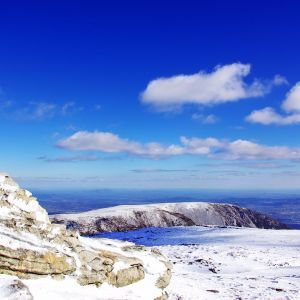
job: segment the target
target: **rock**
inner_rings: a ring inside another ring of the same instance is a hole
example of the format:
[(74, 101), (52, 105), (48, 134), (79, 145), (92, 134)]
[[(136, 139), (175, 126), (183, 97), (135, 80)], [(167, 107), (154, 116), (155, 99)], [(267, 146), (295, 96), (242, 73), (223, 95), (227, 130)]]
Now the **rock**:
[(56, 253), (48, 251), (43, 253), (26, 249), (18, 249), (14, 250), (7, 247), (0, 246), (0, 273), (16, 275), (21, 278), (30, 278), (35, 277), (41, 275), (59, 275), (63, 274), (65, 275), (70, 274), (76, 270), (74, 259), (60, 253)]
[(1, 287), (1, 293), (2, 291), (1, 298), (3, 300), (33, 300), (33, 297), (30, 292), (28, 288), (24, 283), (19, 280), (12, 280), (12, 281), (8, 283)]
[(169, 268), (162, 274), (164, 275), (160, 276), (156, 282), (156, 286), (159, 288), (163, 289), (167, 287), (169, 285), (172, 275), (171, 268)]
[(221, 226), (230, 226), (275, 229), (286, 229), (289, 227), (277, 221), (266, 215), (244, 208), (235, 205), (214, 203), (196, 202), (187, 202), (185, 203), (168, 203), (140, 205), (129, 205), (112, 207), (74, 214), (60, 214), (51, 216), (51, 219), (54, 223), (65, 224), (69, 230), (78, 230), (80, 233), (89, 235), (101, 232), (128, 231), (146, 227), (160, 227), (204, 225)]
[(140, 264), (135, 264), (137, 265), (132, 265), (128, 268), (119, 270), (115, 273), (116, 272), (112, 272), (110, 275), (110, 283), (118, 287), (122, 287), (136, 282), (140, 280), (145, 278), (145, 273), (142, 265)]
[[(74, 278), (82, 285), (88, 285), (92, 284), (100, 286), (105, 282), (118, 287), (123, 287), (144, 279), (147, 276), (151, 276), (157, 284), (152, 288), (161, 289), (160, 296), (164, 295), (163, 289), (167, 286), (169, 266), (167, 259), (160, 254), (154, 252), (147, 248), (135, 245), (131, 243), (104, 239), (94, 239), (81, 237), (77, 232), (67, 230), (65, 225), (51, 224), (47, 213), (38, 203), (37, 199), (29, 192), (20, 188), (7, 174), (0, 173), (0, 274), (5, 274), (27, 279), (34, 279), (46, 276), (51, 276), (55, 279), (62, 279), (67, 275)], [(32, 299), (29, 292), (26, 295), (26, 287), (18, 280), (10, 289), (23, 293), (25, 297), (17, 299)], [(149, 260), (154, 263), (149, 265)], [(13, 291), (10, 295), (17, 294)], [(147, 268), (143, 267), (147, 263)]]
[(168, 299), (168, 295), (165, 291), (162, 295), (154, 299), (155, 300), (167, 300)]

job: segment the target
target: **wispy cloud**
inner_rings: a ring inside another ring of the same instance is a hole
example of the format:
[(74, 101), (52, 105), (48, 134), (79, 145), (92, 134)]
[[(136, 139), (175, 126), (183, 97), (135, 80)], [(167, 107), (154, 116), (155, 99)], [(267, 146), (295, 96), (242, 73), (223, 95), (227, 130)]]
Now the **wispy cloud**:
[(64, 103), (60, 108), (59, 106), (59, 113), (64, 114), (62, 115), (72, 114), (84, 110), (84, 107), (80, 106), (78, 106), (75, 102), (71, 101), (72, 102), (68, 102)]
[(134, 169), (129, 171), (136, 173), (182, 173), (189, 172), (187, 173), (194, 172), (199, 172), (199, 170), (181, 169)]
[(246, 121), (253, 123), (257, 123), (265, 125), (269, 125), (273, 124), (280, 125), (287, 125), (296, 124), (300, 123), (300, 82), (298, 82), (287, 94), (285, 99), (282, 103), (281, 107), (285, 114), (280, 114), (275, 111), (272, 107), (268, 107), (258, 110), (253, 111), (250, 115), (246, 117)]
[(94, 161), (101, 160), (101, 158), (97, 156), (93, 155), (79, 155), (77, 156), (63, 156), (51, 158), (52, 157), (42, 156), (38, 157), (38, 159), (47, 162), (69, 162), (88, 161)]
[(271, 146), (260, 144), (247, 140), (240, 139), (232, 141), (216, 139), (212, 137), (206, 138), (201, 138), (195, 137), (189, 138), (182, 136), (179, 144), (175, 144), (165, 145), (157, 142), (143, 143), (122, 138), (115, 134), (108, 132), (102, 132), (96, 131), (92, 132), (84, 131), (80, 131), (67, 138), (60, 140), (57, 144), (58, 147), (65, 149), (76, 151), (97, 151), (107, 153), (125, 153), (141, 157), (157, 159), (181, 155), (209, 156), (207, 157), (231, 160), (291, 160), (300, 161), (300, 148), (296, 148), (283, 146)]
[(61, 185), (68, 184), (76, 187), (78, 184), (85, 183), (94, 183), (96, 184), (105, 181), (104, 177), (98, 176), (84, 176), (80, 177), (68, 176), (17, 176), (16, 175), (15, 180), (21, 183), (32, 185), (38, 185), (40, 188), (40, 184), (47, 186), (52, 185), (50, 184)]
[(160, 111), (171, 111), (187, 104), (195, 104), (207, 106), (236, 101), (247, 98), (258, 97), (262, 96), (269, 92), (274, 85), (286, 84), (286, 79), (280, 75), (276, 75), (273, 80), (263, 81), (257, 79), (248, 85), (244, 80), (250, 73), (251, 68), (250, 64), (234, 63), (229, 65), (217, 66), (210, 74), (203, 71), (190, 75), (177, 75), (166, 78), (159, 78), (151, 81), (141, 96), (142, 102), (153, 106)]
[(57, 105), (51, 103), (41, 102), (30, 102), (30, 103), (22, 108), (18, 109), (14, 112), (14, 115), (21, 119), (40, 120), (46, 118), (53, 118), (56, 113), (57, 109)]
[(191, 119), (199, 122), (203, 124), (216, 124), (214, 123), (218, 122), (218, 117), (212, 114), (206, 115), (197, 113), (193, 113)]
[(41, 156), (36, 159), (38, 159), (47, 162), (67, 163), (78, 162), (92, 162), (102, 160), (119, 160), (122, 158), (115, 156), (110, 156), (102, 157), (95, 155), (77, 155), (75, 156), (65, 156), (53, 157)]
[(81, 106), (77, 106), (75, 102), (68, 102), (61, 104), (57, 104), (49, 102), (39, 101), (33, 101), (23, 104), (17, 104), (12, 101), (0, 101), (0, 110), (7, 116), (9, 116), (15, 119), (22, 120), (36, 120), (40, 121), (46, 119), (50, 119), (54, 117), (61, 116), (61, 117), (79, 112), (85, 109)]
[(296, 166), (293, 164), (286, 164), (275, 161), (246, 161), (248, 162), (242, 161), (230, 161), (232, 162), (205, 163), (201, 164), (197, 164), (197, 167), (204, 168), (217, 169), (221, 168), (219, 169), (230, 168), (242, 168), (257, 169), (262, 170), (277, 169), (281, 169), (292, 168)]

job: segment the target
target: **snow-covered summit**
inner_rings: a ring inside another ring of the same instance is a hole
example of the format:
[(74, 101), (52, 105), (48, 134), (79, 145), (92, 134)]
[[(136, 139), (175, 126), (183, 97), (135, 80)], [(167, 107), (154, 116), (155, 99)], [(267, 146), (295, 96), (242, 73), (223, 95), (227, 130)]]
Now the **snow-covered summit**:
[[(47, 213), (29, 191), (21, 189), (7, 174), (0, 173), (0, 274), (6, 274), (0, 276), (0, 286), (7, 286), (6, 291), (0, 290), (0, 299), (19, 299), (9, 294), (9, 291), (16, 289), (16, 293), (22, 292), (25, 296), (21, 300), (30, 299), (30, 286), (42, 285), (45, 277), (49, 277), (46, 282), (49, 286), (55, 281), (55, 285), (59, 285), (55, 279), (63, 279), (66, 285), (70, 284), (73, 288), (83, 295), (91, 289), (80, 286), (94, 285), (91, 299), (122, 299), (121, 293), (134, 295), (134, 299), (152, 299), (162, 297), (164, 288), (168, 285), (171, 274), (171, 265), (168, 261), (160, 252), (138, 246), (132, 243), (114, 241), (106, 239), (91, 239), (80, 237), (78, 233), (67, 231), (64, 225), (51, 224)], [(24, 289), (24, 282), (29, 282), (29, 290)], [(147, 291), (140, 289), (135, 289), (140, 285), (144, 286)], [(44, 297), (35, 296), (34, 299), (49, 299)], [(23, 283), (19, 280), (17, 278), (23, 279)]]
[(46, 210), (41, 207), (38, 203), (37, 199), (33, 197), (31, 193), (28, 191), (20, 188), (18, 184), (11, 179), (8, 174), (4, 173), (0, 173), (0, 195), (1, 199), (5, 199), (6, 202), (1, 201), (1, 206), (0, 215), (1, 219), (11, 220), (13, 218), (16, 220), (20, 219), (22, 216), (31, 217), (33, 222), (32, 221), (32, 225), (38, 225), (38, 223), (45, 224), (51, 224)]
[(165, 203), (141, 205), (124, 205), (94, 210), (81, 213), (71, 214), (61, 214), (49, 216), (53, 222), (65, 224), (70, 229), (78, 230), (84, 234), (92, 234), (100, 232), (126, 231), (146, 227), (161, 227), (184, 226), (203, 225), (226, 226), (251, 227), (255, 228), (278, 229), (288, 228), (287, 226), (263, 214), (244, 208), (235, 205), (227, 204), (200, 202), (183, 202), (179, 203)]

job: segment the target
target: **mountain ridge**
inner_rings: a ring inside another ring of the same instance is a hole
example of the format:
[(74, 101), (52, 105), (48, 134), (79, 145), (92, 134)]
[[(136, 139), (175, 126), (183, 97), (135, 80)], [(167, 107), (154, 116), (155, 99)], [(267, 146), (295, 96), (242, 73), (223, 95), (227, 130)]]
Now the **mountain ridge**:
[(287, 225), (283, 224), (264, 214), (232, 204), (201, 202), (181, 202), (179, 203), (165, 203), (138, 205), (123, 205), (107, 208), (98, 209), (80, 213), (68, 214), (58, 214), (50, 216), (51, 221), (55, 223), (65, 224), (69, 230), (77, 230), (82, 234), (93, 234), (101, 232), (126, 231), (147, 227), (161, 227), (184, 226), (230, 226), (260, 228), (271, 229), (290, 229)]

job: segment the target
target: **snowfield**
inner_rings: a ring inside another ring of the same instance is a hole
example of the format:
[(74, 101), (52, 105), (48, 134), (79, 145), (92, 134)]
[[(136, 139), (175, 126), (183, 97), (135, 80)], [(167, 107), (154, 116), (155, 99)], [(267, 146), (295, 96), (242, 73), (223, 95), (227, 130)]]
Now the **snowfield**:
[(148, 246), (156, 246), (174, 263), (173, 276), (167, 290), (170, 299), (192, 300), (207, 299), (277, 299), (300, 299), (300, 230), (271, 230), (247, 228), (178, 227), (175, 228), (151, 228), (138, 230), (130, 232), (102, 234), (102, 236), (121, 239), (125, 239)]
[[(129, 232), (109, 233), (102, 234), (97, 236), (130, 241), (158, 249), (174, 263), (172, 279), (167, 289), (170, 300), (189, 300), (226, 299), (293, 300), (300, 299), (300, 230), (272, 230), (249, 228), (239, 228), (235, 227), (225, 228), (192, 226), (193, 227), (147, 228)], [(105, 283), (99, 288), (92, 286), (81, 286), (72, 277), (57, 281), (49, 277), (39, 279), (21, 280), (27, 287), (34, 300), (105, 300), (111, 299), (126, 300), (145, 299), (153, 300), (157, 294), (150, 276), (134, 284), (120, 288), (114, 287)], [(26, 290), (20, 290), (13, 292), (12, 288), (17, 277), (0, 274), (0, 299), (28, 300)], [(87, 243), (95, 246), (102, 241), (91, 238), (82, 238)], [(117, 246), (121, 241), (110, 241), (109, 247)], [(150, 260), (148, 268), (157, 268)], [(102, 239), (104, 244), (110, 240)]]

